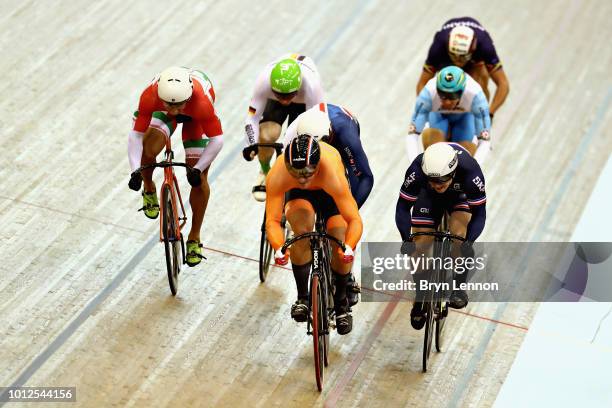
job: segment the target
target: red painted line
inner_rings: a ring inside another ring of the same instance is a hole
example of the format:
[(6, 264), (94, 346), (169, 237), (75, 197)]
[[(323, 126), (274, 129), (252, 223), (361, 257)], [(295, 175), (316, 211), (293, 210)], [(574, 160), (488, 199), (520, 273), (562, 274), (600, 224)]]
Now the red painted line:
[(528, 331), (529, 327), (522, 326), (520, 325), (502, 321), (487, 317), (459, 310), (453, 309), (449, 309), (451, 312), (461, 314), (472, 317), (484, 320), (502, 325), (511, 327), (519, 329), (524, 331)]
[[(462, 314), (463, 315), (480, 319), (506, 326), (516, 328), (527, 332), (530, 328), (512, 323), (498, 320), (484, 316), (454, 309), (449, 309), (454, 313)], [(364, 290), (377, 293), (382, 294), (394, 299), (400, 299), (392, 301), (394, 305), (393, 309), (398, 301), (411, 301), (406, 297), (400, 296), (389, 292), (379, 291), (368, 287), (362, 286), (361, 289)], [(242, 259), (258, 263), (260, 261), (254, 258), (243, 256), (233, 253), (210, 247), (204, 247), (205, 249), (225, 255)], [(272, 264), (270, 265), (276, 268), (291, 271), (291, 267), (289, 267)]]

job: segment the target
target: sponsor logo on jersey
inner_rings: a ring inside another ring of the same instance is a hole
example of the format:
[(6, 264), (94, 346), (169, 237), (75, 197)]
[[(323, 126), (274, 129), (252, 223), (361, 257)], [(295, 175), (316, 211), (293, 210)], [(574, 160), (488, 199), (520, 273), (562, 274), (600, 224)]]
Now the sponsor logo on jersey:
[(416, 173), (414, 172), (412, 172), (406, 179), (404, 183), (404, 188), (408, 188), (411, 183), (415, 181), (416, 177)]
[(420, 211), (422, 213), (429, 213), (429, 209), (427, 208), (421, 208)]
[(472, 181), (481, 192), (484, 192), (485, 190), (484, 180), (483, 182), (478, 175)]

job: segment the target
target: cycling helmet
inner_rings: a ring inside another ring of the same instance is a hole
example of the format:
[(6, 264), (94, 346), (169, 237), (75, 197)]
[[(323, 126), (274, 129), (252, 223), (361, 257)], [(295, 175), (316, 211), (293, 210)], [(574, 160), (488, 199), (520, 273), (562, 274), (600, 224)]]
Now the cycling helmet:
[(172, 104), (181, 104), (188, 100), (192, 96), (193, 88), (192, 80), (190, 76), (190, 70), (182, 67), (171, 67), (161, 72), (158, 81), (158, 97), (165, 102)]
[(436, 82), (438, 94), (442, 99), (460, 99), (466, 85), (466, 75), (461, 68), (454, 66), (447, 66), (438, 72)]
[(449, 38), (448, 49), (449, 53), (458, 56), (464, 56), (473, 53), (473, 45), (475, 45), (474, 36), (474, 32), (472, 28), (462, 25), (454, 27), (449, 34)]
[(326, 112), (321, 111), (318, 105), (302, 113), (297, 119), (297, 135), (307, 135), (312, 136), (315, 140), (319, 141), (324, 138), (328, 138), (330, 134), (331, 123)]
[(456, 150), (450, 145), (446, 143), (440, 142), (429, 146), (424, 152), (422, 160), (422, 170), (428, 179), (435, 182), (442, 183), (446, 182), (453, 178), (458, 165), (458, 155)]
[(314, 174), (321, 158), (320, 147), (316, 139), (309, 135), (299, 135), (292, 139), (289, 145), (285, 148), (284, 155), (284, 159), (287, 170), (295, 177), (308, 177)]
[(288, 58), (280, 61), (273, 67), (270, 76), (270, 82), (273, 92), (280, 94), (290, 94), (295, 93), (300, 89), (302, 80), (301, 75), (301, 70), (299, 64), (293, 59)]

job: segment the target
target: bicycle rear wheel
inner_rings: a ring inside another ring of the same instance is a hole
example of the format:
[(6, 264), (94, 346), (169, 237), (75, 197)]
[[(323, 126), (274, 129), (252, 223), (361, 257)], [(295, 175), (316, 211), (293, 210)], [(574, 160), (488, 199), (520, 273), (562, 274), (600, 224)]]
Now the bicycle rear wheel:
[(324, 314), (327, 314), (326, 307), (322, 302), (321, 289), (321, 284), (317, 275), (313, 275), (311, 283), (311, 302), (312, 324), (313, 348), (314, 353), (315, 373), (317, 388), (320, 392), (322, 390), (324, 370), (325, 340), (325, 332), (323, 328), (323, 322), (325, 318)]
[(428, 301), (423, 304), (426, 314), (426, 319), (424, 335), (424, 341), (422, 363), (423, 368), (423, 372), (427, 372), (427, 366), (431, 351), (432, 342), (434, 335), (434, 318), (433, 303), (430, 301)]
[(163, 239), (164, 243), (166, 262), (168, 279), (171, 292), (174, 297), (178, 290), (178, 276), (180, 272), (182, 248), (181, 247), (181, 238), (176, 236), (176, 221), (174, 217), (174, 205), (171, 190), (169, 186), (164, 186), (162, 192), (163, 213), (162, 214)]
[(266, 228), (265, 229), (266, 219), (266, 215), (264, 211), (264, 217), (261, 229), (260, 249), (259, 258), (259, 272), (260, 282), (265, 282), (269, 271), (273, 250), (267, 239)]

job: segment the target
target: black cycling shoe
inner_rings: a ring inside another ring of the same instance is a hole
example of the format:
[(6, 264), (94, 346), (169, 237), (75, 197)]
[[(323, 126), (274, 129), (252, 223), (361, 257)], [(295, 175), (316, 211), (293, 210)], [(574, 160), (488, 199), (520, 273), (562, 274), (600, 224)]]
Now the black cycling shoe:
[(345, 335), (351, 332), (353, 323), (353, 318), (350, 312), (350, 307), (346, 298), (343, 305), (339, 302), (335, 305), (336, 319), (336, 328), (337, 332), (341, 335)]
[(410, 316), (411, 316), (411, 324), (413, 328), (417, 330), (421, 330), (424, 326), (426, 322), (426, 314), (424, 310), (423, 311), (423, 306), (421, 302), (415, 302), (413, 305)]
[(466, 307), (468, 303), (468, 296), (465, 290), (453, 290), (453, 291), (450, 296), (449, 301), (449, 306), (452, 308), (457, 309), (461, 309)]
[(349, 307), (356, 305), (359, 301), (360, 287), (353, 274), (351, 273), (348, 280), (346, 289), (348, 302), (349, 302)]
[(306, 322), (308, 318), (309, 309), (308, 304), (308, 300), (304, 299), (298, 299), (291, 307), (291, 317), (297, 322)]

